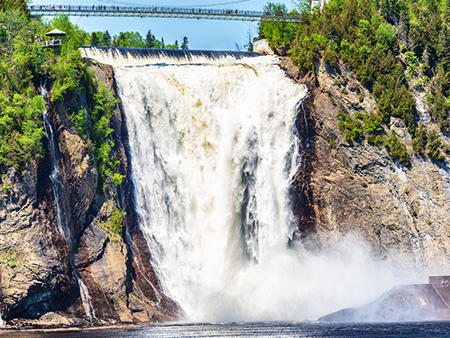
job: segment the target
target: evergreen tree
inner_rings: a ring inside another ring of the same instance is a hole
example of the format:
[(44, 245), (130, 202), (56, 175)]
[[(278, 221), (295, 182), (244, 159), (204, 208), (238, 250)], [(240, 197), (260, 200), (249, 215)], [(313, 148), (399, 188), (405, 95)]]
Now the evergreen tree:
[(125, 47), (124, 44), (126, 41), (126, 40), (125, 36), (123, 32), (120, 32), (119, 36), (115, 36), (113, 40), (113, 43), (114, 47)]
[(93, 32), (91, 35), (90, 42), (90, 46), (98, 46), (99, 44), (99, 40), (97, 36), (96, 32)]
[(253, 51), (253, 39), (250, 28), (247, 33), (248, 43), (245, 47), (246, 47), (248, 51)]
[(405, 166), (407, 166), (410, 164), (410, 160), (409, 155), (407, 151), (406, 146), (402, 144), (396, 135), (394, 131), (392, 131), (390, 136), (391, 158), (396, 159)]
[(440, 33), (439, 34), (439, 42), (437, 48), (437, 54), (439, 62), (442, 66), (445, 72), (446, 72), (450, 71), (450, 30), (448, 25), (444, 24), (442, 29)]
[(178, 40), (175, 40), (175, 41), (174, 45), (178, 48), (179, 47)]
[(155, 47), (155, 43), (156, 39), (154, 35), (150, 32), (152, 31), (150, 29), (147, 33), (145, 40), (145, 44), (147, 48), (153, 48)]
[(163, 36), (161, 39), (161, 48), (164, 49), (165, 48), (165, 44)]
[(106, 30), (103, 35), (101, 42), (101, 45), (104, 46), (105, 46), (109, 47), (111, 44), (111, 37), (108, 31), (109, 30)]
[(186, 50), (190, 49), (189, 48), (188, 43), (189, 45), (188, 39), (187, 37), (183, 37), (183, 41), (181, 45), (181, 49)]
[(450, 0), (444, 0), (443, 20), (445, 23), (450, 24)]

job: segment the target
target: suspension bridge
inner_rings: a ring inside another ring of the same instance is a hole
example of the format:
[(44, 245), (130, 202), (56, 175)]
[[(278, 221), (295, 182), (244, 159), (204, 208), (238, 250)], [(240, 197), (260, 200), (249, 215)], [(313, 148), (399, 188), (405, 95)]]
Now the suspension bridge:
[(185, 7), (147, 6), (90, 5), (29, 5), (29, 9), (32, 16), (54, 16), (60, 14), (65, 14), (69, 16), (88, 16), (111, 17), (138, 17), (142, 18), (146, 17), (161, 18), (178, 18), (220, 20), (243, 21), (267, 21), (290, 22), (298, 22), (300, 17), (296, 15), (287, 14), (283, 15), (278, 15), (269, 12), (249, 10), (227, 9), (224, 8), (220, 9)]

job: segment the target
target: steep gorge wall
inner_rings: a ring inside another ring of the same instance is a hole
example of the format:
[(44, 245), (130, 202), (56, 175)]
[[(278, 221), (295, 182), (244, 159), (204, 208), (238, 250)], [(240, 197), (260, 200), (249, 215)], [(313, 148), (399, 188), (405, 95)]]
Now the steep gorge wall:
[[(133, 204), (133, 197), (126, 152), (127, 136), (120, 104), (116, 108), (111, 120), (112, 136), (115, 146), (115, 151), (121, 163), (119, 173), (124, 177), (121, 185), (117, 188), (110, 177), (105, 181), (105, 194), (99, 193), (98, 185), (99, 177), (95, 162), (87, 151), (86, 143), (71, 126), (68, 109), (87, 109), (86, 97), (82, 94), (73, 96), (72, 100), (50, 106), (48, 114), (52, 122), (57, 148), (58, 167), (64, 186), (59, 203), (65, 206), (64, 220), (71, 232), (68, 237), (72, 239), (68, 244), (59, 233), (54, 196), (50, 179), (51, 169), (48, 141), (44, 140), (47, 157), (34, 160), (22, 174), (12, 170), (2, 178), (0, 216), (1, 314), (3, 319), (22, 326), (47, 326), (97, 324), (120, 322), (139, 322), (166, 321), (177, 317), (177, 305), (161, 292), (158, 281), (149, 261), (149, 254), (146, 242), (138, 227)], [(112, 67), (102, 65), (90, 64), (98, 80), (104, 82), (111, 91), (115, 86)], [(110, 222), (113, 208), (117, 204), (127, 214), (122, 218), (123, 228), (122, 236), (109, 230), (105, 223)], [(87, 287), (91, 300), (91, 317), (87, 316), (77, 281), (76, 272)]]
[[(358, 111), (376, 111), (377, 104), (370, 92), (360, 85), (352, 73), (342, 64), (338, 71), (322, 61), (317, 65), (317, 75), (302, 76), (288, 58), (283, 58), (281, 65), (290, 77), (301, 83), (307, 84), (311, 96), (304, 102), (303, 117), (298, 118), (301, 123), (307, 122), (309, 130), (302, 134), (306, 160), (293, 185), (294, 212), (299, 226), (297, 235), (309, 249), (316, 250), (340, 240), (344, 234), (352, 234), (364, 239), (370, 246), (373, 257), (393, 264), (402, 270), (421, 274), (425, 277), (429, 273), (446, 274), (449, 270), (449, 260), (450, 236), (448, 223), (450, 202), (449, 187), (450, 169), (447, 164), (411, 155), (411, 166), (405, 167), (391, 158), (386, 148), (370, 144), (364, 139), (350, 143), (345, 140), (338, 127), (337, 113), (339, 108), (348, 112), (353, 116)], [(384, 127), (386, 133), (393, 129), (412, 154), (411, 139), (406, 127), (400, 119), (392, 118), (390, 125)], [(363, 96), (363, 102), (359, 101), (359, 94)], [(423, 106), (422, 101), (416, 104)]]
[[(98, 323), (167, 321), (177, 316), (177, 305), (162, 293), (149, 259), (150, 255), (146, 241), (139, 228), (135, 212), (127, 151), (127, 132), (123, 113), (119, 103), (112, 119), (112, 136), (121, 165), (119, 171), (124, 177), (122, 185), (117, 188), (110, 179), (104, 194), (98, 192), (98, 171), (92, 158), (87, 152), (85, 143), (71, 126), (67, 107), (87, 107), (86, 99), (81, 94), (68, 102), (56, 104), (49, 111), (59, 148), (59, 168), (66, 191), (64, 199), (68, 208), (74, 242), (72, 252), (58, 231), (54, 198), (50, 180), (51, 168), (48, 157), (33, 160), (23, 174), (11, 170), (2, 180), (0, 195), (0, 251), (1, 281), (0, 310), (4, 319), (24, 326), (43, 325), (81, 325), (89, 322)], [(369, 144), (364, 140), (347, 143), (338, 128), (337, 111), (339, 107), (353, 114), (357, 111), (374, 111), (377, 103), (367, 90), (361, 87), (363, 102), (359, 101), (355, 77), (342, 65), (339, 71), (323, 63), (319, 63), (317, 76), (302, 76), (287, 57), (280, 63), (290, 77), (308, 86), (310, 94), (303, 104), (296, 123), (301, 136), (302, 164), (291, 190), (292, 206), (297, 227), (293, 240), (301, 240), (308, 249), (318, 250), (350, 233), (358, 235), (370, 244), (373, 257), (417, 271), (447, 273), (448, 268), (450, 237), (447, 222), (450, 203), (450, 170), (446, 164), (412, 156), (411, 165), (406, 168), (392, 159), (385, 148)], [(118, 236), (101, 224), (110, 220), (115, 203), (127, 213), (124, 219), (124, 235)], [(90, 68), (109, 89), (116, 89), (113, 67), (91, 62)], [(86, 317), (73, 266), (77, 269), (89, 292), (96, 319)], [(409, 142), (407, 129), (400, 120), (392, 119), (390, 128)], [(48, 143), (44, 141), (48, 155)]]

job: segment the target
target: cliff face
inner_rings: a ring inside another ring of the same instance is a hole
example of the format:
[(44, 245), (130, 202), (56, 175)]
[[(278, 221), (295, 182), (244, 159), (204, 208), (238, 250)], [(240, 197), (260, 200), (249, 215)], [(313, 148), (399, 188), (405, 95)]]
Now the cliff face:
[(69, 262), (69, 250), (65, 241), (58, 232), (52, 201), (46, 198), (52, 189), (44, 183), (43, 176), (38, 175), (39, 168), (44, 172), (49, 167), (41, 160), (31, 162), (22, 178), (20, 173), (10, 170), (8, 174), (2, 177), (0, 216), (1, 226), (0, 230), (1, 298), (1, 311), (3, 319), (10, 319), (16, 317), (35, 317), (57, 308), (64, 307), (66, 300), (73, 291), (74, 285)]
[[(12, 170), (1, 177), (0, 198), (0, 310), (2, 318), (13, 324), (28, 326), (54, 326), (98, 323), (167, 321), (177, 317), (178, 305), (163, 294), (151, 263), (147, 243), (138, 225), (128, 158), (128, 140), (124, 114), (119, 103), (110, 124), (116, 153), (121, 163), (119, 172), (123, 177), (122, 185), (116, 187), (111, 179), (106, 180), (104, 193), (98, 193), (99, 175), (94, 161), (87, 151), (86, 143), (71, 126), (68, 107), (87, 108), (86, 97), (79, 95), (66, 102), (51, 106), (48, 113), (52, 123), (56, 145), (57, 167), (64, 185), (58, 203), (69, 233), (63, 238), (58, 227), (56, 202), (51, 177), (50, 145), (44, 140), (47, 155), (42, 159), (34, 159), (22, 173)], [(450, 236), (447, 222), (450, 203), (450, 170), (447, 164), (412, 156), (410, 167), (405, 167), (391, 158), (385, 147), (368, 144), (366, 140), (347, 142), (339, 130), (336, 114), (339, 108), (348, 111), (352, 116), (358, 111), (376, 111), (376, 102), (371, 95), (341, 63), (340, 71), (320, 62), (316, 76), (302, 76), (288, 58), (282, 58), (281, 66), (291, 78), (307, 85), (310, 93), (303, 103), (296, 122), (301, 138), (302, 163), (291, 189), (292, 207), (297, 225), (294, 240), (301, 240), (308, 249), (317, 250), (349, 233), (357, 234), (369, 243), (374, 257), (417, 270), (444, 271), (449, 259)], [(109, 89), (116, 89), (113, 67), (91, 63), (90, 68)], [(385, 131), (394, 130), (409, 147), (411, 139), (401, 120), (393, 119)], [(122, 220), (123, 234), (117, 234), (108, 227), (117, 206), (125, 213)], [(85, 287), (85, 295), (80, 294), (80, 279)], [(423, 120), (430, 122), (423, 108)]]
[[(319, 62), (317, 76), (302, 76), (288, 58), (283, 58), (281, 65), (289, 76), (297, 81), (308, 85), (310, 96), (304, 103), (304, 110), (298, 120), (303, 126), (304, 161), (292, 188), (295, 214), (299, 225), (297, 235), (310, 249), (317, 249), (350, 233), (356, 234), (369, 243), (374, 257), (408, 269), (425, 272), (436, 271), (442, 272), (447, 270), (449, 259), (450, 236), (447, 222), (449, 215), (449, 187), (450, 169), (447, 164), (411, 155), (411, 165), (407, 167), (392, 159), (385, 147), (370, 144), (364, 139), (348, 143), (339, 130), (337, 115), (339, 107), (354, 116), (357, 111), (375, 111), (377, 106), (374, 98), (343, 65), (337, 70), (323, 62)], [(399, 119), (391, 118), (391, 124), (384, 131), (394, 130), (412, 153), (410, 136), (404, 124)], [(418, 106), (423, 106), (423, 102), (417, 101)], [(422, 120), (426, 113), (422, 109)], [(360, 103), (360, 94), (363, 99)]]
[[(112, 178), (106, 179), (104, 193), (100, 193), (98, 188), (99, 174), (93, 159), (88, 153), (86, 143), (71, 126), (67, 107), (87, 108), (85, 95), (77, 95), (69, 101), (51, 106), (48, 114), (52, 123), (56, 148), (57, 167), (63, 184), (58, 199), (61, 222), (67, 241), (62, 237), (58, 228), (57, 204), (52, 188), (50, 146), (45, 139), (46, 158), (33, 160), (22, 174), (12, 170), (2, 177), (0, 196), (0, 239), (1, 295), (0, 310), (3, 318), (11, 324), (26, 326), (49, 326), (135, 322), (167, 321), (177, 316), (177, 305), (162, 293), (149, 259), (147, 244), (137, 225), (127, 158), (127, 136), (120, 104), (116, 108), (111, 121), (112, 135), (117, 156), (121, 163), (119, 172), (124, 178), (119, 188), (114, 185)], [(104, 82), (110, 90), (115, 87), (112, 68), (107, 66), (90, 65), (98, 80)], [(122, 235), (113, 232), (108, 226), (117, 203), (122, 211)]]

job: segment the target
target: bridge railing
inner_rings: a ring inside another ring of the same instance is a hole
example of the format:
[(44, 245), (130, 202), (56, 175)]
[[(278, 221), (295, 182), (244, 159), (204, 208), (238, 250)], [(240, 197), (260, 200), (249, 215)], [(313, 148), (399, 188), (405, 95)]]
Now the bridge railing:
[(32, 15), (55, 15), (59, 13), (75, 16), (117, 16), (150, 17), (172, 17), (204, 19), (212, 19), (235, 20), (245, 21), (268, 20), (275, 21), (298, 22), (299, 17), (290, 15), (279, 16), (263, 11), (237, 10), (222, 8), (224, 9), (214, 9), (158, 6), (140, 6), (94, 5), (90, 6), (72, 5), (30, 5), (29, 8)]

